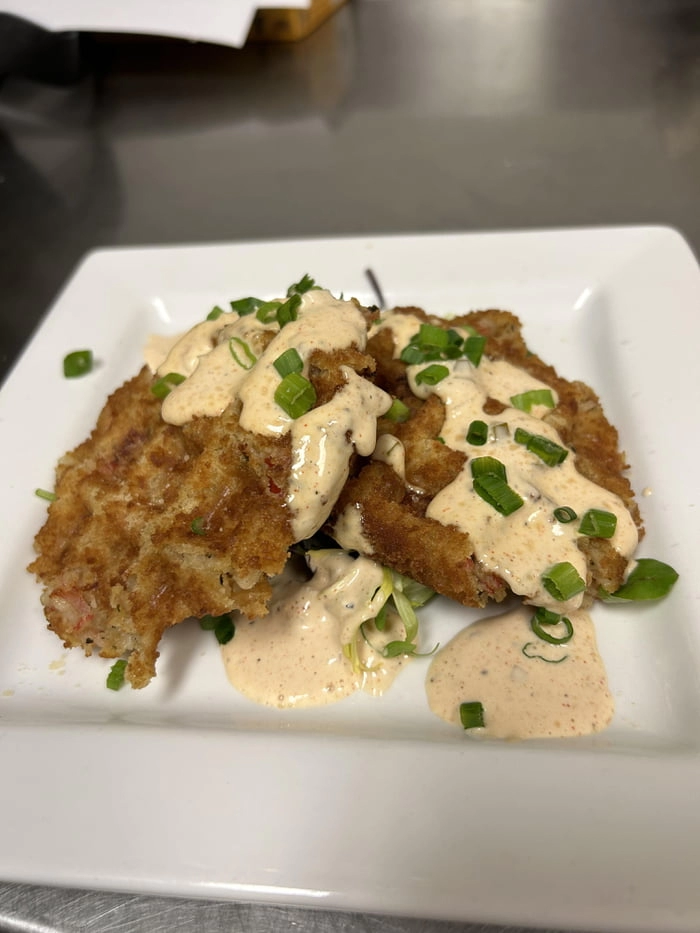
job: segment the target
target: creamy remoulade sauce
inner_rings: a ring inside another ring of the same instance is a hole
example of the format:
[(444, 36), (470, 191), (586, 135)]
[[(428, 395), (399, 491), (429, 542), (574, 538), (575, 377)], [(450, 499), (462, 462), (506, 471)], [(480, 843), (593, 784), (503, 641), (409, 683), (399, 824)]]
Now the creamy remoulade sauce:
[[(314, 576), (304, 582), (290, 573), (278, 580), (268, 616), (254, 621), (238, 618), (234, 639), (221, 648), (227, 675), (233, 686), (256, 703), (283, 709), (323, 705), (335, 702), (358, 690), (381, 696), (409, 658), (384, 658), (380, 652), (389, 641), (403, 639), (406, 633), (397, 615), (390, 615), (386, 629), (380, 633), (372, 624), (367, 626), (367, 640), (358, 636), (360, 625), (376, 616), (384, 600), (378, 593), (383, 578), (383, 569), (375, 562), (363, 557), (353, 557), (343, 550), (309, 552), (308, 561)], [(354, 665), (344, 650), (344, 646), (356, 646), (357, 656)]]
[(290, 432), (293, 455), (292, 469), (286, 497), (295, 536), (299, 541), (313, 534), (323, 524), (348, 476), (349, 462), (353, 449), (367, 457), (375, 447), (377, 418), (390, 408), (391, 397), (348, 367), (341, 367), (345, 382), (331, 400), (294, 420), (273, 398), (281, 379), (273, 363), (287, 350), (295, 348), (303, 363), (303, 375), (307, 376), (310, 356), (314, 350), (330, 351), (354, 347), (364, 351), (367, 339), (365, 318), (355, 303), (336, 299), (327, 290), (313, 289), (302, 295), (297, 318), (280, 329), (278, 323), (261, 323), (254, 314), (240, 317), (235, 311), (198, 324), (176, 342), (156, 371), (161, 376), (176, 372), (186, 378), (163, 399), (162, 414), (165, 421), (180, 426), (196, 416), (219, 416), (236, 397), (241, 400), (240, 425), (246, 430), (266, 436), (279, 436)]
[[(542, 418), (551, 409), (537, 404), (529, 415), (509, 405), (512, 396), (535, 389), (551, 388), (525, 371), (504, 361), (494, 361), (484, 357), (476, 368), (467, 359), (440, 361), (450, 373), (436, 385), (418, 384), (415, 378), (428, 364), (409, 365), (407, 375), (412, 392), (423, 399), (433, 392), (443, 401), (446, 415), (440, 435), (447, 445), (472, 457), (493, 456), (505, 466), (508, 484), (525, 500), (522, 508), (504, 517), (474, 491), (470, 461), (466, 462), (459, 476), (432, 499), (427, 511), (428, 517), (468, 532), (479, 560), (490, 570), (500, 575), (514, 592), (535, 605), (548, 607), (558, 612), (568, 612), (581, 606), (583, 593), (565, 601), (555, 601), (542, 584), (542, 573), (557, 562), (570, 562), (585, 581), (587, 572), (586, 558), (577, 546), (579, 522), (561, 523), (553, 516), (556, 507), (571, 506), (580, 518), (590, 507), (611, 512), (617, 516), (616, 530), (610, 542), (617, 551), (629, 559), (637, 546), (637, 529), (627, 508), (619, 497), (585, 478), (576, 469), (572, 454), (562, 463), (551, 467), (513, 438), (518, 427), (563, 446), (558, 433)], [(396, 358), (422, 321), (413, 315), (388, 315), (376, 328), (390, 327), (394, 333)], [(469, 426), (475, 419), (487, 423), (489, 440), (482, 446), (475, 446), (465, 440)], [(394, 443), (379, 454), (401, 474), (402, 456)], [(488, 397), (509, 406), (498, 415), (487, 415), (483, 409)]]
[(587, 613), (581, 610), (569, 614), (575, 632), (568, 644), (551, 645), (534, 635), (530, 626), (533, 610), (523, 606), (502, 615), (481, 620), (462, 630), (432, 659), (426, 681), (427, 699), (432, 712), (448, 722), (460, 725), (460, 703), (479, 701), (484, 709), (484, 728), (467, 730), (470, 734), (512, 739), (577, 736), (598, 732), (608, 725), (614, 713), (614, 702), (608, 687), (606, 672), (597, 650), (594, 626)]

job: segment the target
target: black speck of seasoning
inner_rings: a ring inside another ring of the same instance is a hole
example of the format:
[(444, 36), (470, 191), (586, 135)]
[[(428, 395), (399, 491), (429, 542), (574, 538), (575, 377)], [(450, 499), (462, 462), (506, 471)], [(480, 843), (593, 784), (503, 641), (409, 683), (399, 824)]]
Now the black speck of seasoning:
[(482, 669), (480, 672), (480, 674), (484, 676), (488, 675), (489, 672), (488, 669)]
[(354, 603), (350, 602), (351, 603), (346, 603), (345, 606), (346, 609), (350, 610), (354, 609)]

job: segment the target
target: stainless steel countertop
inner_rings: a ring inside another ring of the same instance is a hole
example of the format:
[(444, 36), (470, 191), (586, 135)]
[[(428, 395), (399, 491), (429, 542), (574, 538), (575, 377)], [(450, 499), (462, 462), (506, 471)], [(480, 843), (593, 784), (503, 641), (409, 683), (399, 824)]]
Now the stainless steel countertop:
[[(65, 86), (42, 84), (10, 74), (0, 86), (0, 294), (0, 378), (6, 374), (56, 293), (85, 251), (99, 246), (239, 240), (338, 234), (650, 223), (673, 224), (700, 253), (700, 4), (687, 0), (353, 0), (308, 39), (295, 46), (260, 45), (234, 50), (193, 44), (104, 38), (83, 43), (84, 76)], [(294, 927), (310, 931), (425, 931), (475, 933), (498, 928), (237, 904), (44, 889), (0, 883), (0, 931), (258, 930)]]

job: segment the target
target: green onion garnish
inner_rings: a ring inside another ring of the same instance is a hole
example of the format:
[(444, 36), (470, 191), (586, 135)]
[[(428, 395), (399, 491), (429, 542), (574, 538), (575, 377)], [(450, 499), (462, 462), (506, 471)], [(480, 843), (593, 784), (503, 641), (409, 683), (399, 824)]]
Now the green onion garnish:
[(679, 575), (671, 566), (655, 559), (639, 558), (634, 568), (620, 588), (611, 594), (601, 588), (599, 592), (600, 598), (607, 602), (638, 600), (651, 600), (658, 599), (668, 594), (677, 580)]
[(496, 458), (487, 456), (475, 457), (470, 460), (471, 473), (474, 478), (486, 474), (494, 474), (500, 477), (505, 481), (506, 479), (506, 469), (504, 464)]
[[(573, 636), (574, 631), (573, 626), (569, 618), (560, 614), (551, 611), (543, 607), (539, 607), (531, 619), (531, 627), (533, 632), (541, 639), (551, 644), (558, 645), (568, 643)], [(552, 627), (563, 624), (565, 631), (561, 637), (558, 637), (545, 630), (544, 626)]]
[(510, 401), (512, 406), (527, 413), (529, 413), (534, 405), (542, 405), (551, 408), (555, 407), (554, 398), (551, 389), (534, 389), (511, 397)]
[(218, 306), (214, 306), (205, 319), (209, 321), (214, 321), (218, 319), (221, 315), (225, 313), (221, 307), (217, 305)]
[[(251, 370), (257, 361), (257, 357), (255, 356), (247, 342), (237, 337), (230, 337), (228, 344), (231, 355), (238, 366), (245, 370)], [(240, 358), (236, 350), (236, 345), (241, 349), (247, 360), (245, 361)]]
[(537, 434), (533, 434), (519, 427), (515, 430), (514, 439), (517, 443), (524, 445), (530, 451), (536, 455), (549, 466), (555, 466), (562, 462), (568, 457), (569, 450), (542, 435)]
[(556, 508), (553, 513), (556, 520), (564, 525), (575, 520), (578, 516), (574, 509), (567, 506)]
[(298, 310), (302, 300), (300, 294), (294, 294), (276, 310), (276, 318), (281, 328), (287, 324), (297, 319), (298, 315)]
[(230, 302), (231, 311), (237, 312), (241, 316), (245, 316), (256, 312), (259, 308), (265, 304), (261, 299), (253, 297), (249, 297), (236, 300)]
[(218, 642), (223, 645), (228, 643), (234, 637), (235, 631), (235, 627), (231, 615), (228, 613), (218, 616), (206, 615), (199, 620), (201, 629), (214, 632)]
[(495, 474), (484, 474), (473, 479), (473, 488), (476, 493), (502, 515), (509, 516), (523, 506), (524, 502), (518, 493), (510, 487), (503, 478)]
[(449, 375), (449, 368), (441, 364), (432, 364), (422, 370), (415, 377), (416, 384), (436, 385), (443, 380)]
[(461, 723), (464, 729), (480, 728), (484, 728), (484, 711), (482, 703), (477, 700), (472, 702), (464, 702), (460, 704), (460, 717)]
[(303, 362), (301, 357), (295, 348), (289, 348), (274, 360), (273, 364), (279, 375), (283, 377), (291, 373), (300, 373), (303, 369)]
[(127, 659), (120, 659), (113, 664), (106, 679), (106, 685), (108, 689), (116, 691), (120, 689), (123, 685), (125, 680), (125, 672), (127, 664)]
[(279, 301), (274, 300), (272, 301), (264, 302), (259, 305), (256, 310), (256, 318), (263, 323), (266, 324), (272, 323), (276, 321), (276, 314), (282, 303)]
[(389, 420), (396, 423), (403, 423), (409, 419), (411, 412), (409, 407), (403, 403), (400, 399), (394, 398), (390, 407), (384, 416)]
[(573, 565), (569, 562), (561, 562), (552, 566), (541, 575), (542, 582), (546, 590), (558, 601), (565, 601), (585, 590), (585, 581), (581, 578)]
[(56, 493), (40, 488), (35, 489), (35, 496), (51, 502), (56, 501), (57, 497)]
[(63, 360), (63, 373), (66, 378), (75, 378), (89, 373), (93, 367), (93, 355), (91, 350), (74, 351), (66, 355)]
[(474, 367), (478, 367), (486, 344), (486, 337), (482, 336), (468, 336), (464, 342), (464, 355), (467, 357)]
[(555, 659), (548, 658), (542, 655), (534, 653), (528, 653), (526, 649), (530, 647), (536, 648), (535, 642), (528, 642), (521, 648), (521, 652), (527, 659), (539, 659), (547, 663), (558, 664), (566, 660), (570, 656), (567, 654), (563, 655), (561, 658)]
[(400, 354), (400, 359), (410, 365), (442, 359), (458, 359), (462, 354), (464, 349), (462, 338), (457, 330), (447, 329), (424, 322)]
[(488, 438), (488, 426), (483, 420), (473, 420), (470, 425), (466, 437), (467, 442), (475, 446), (483, 446), (486, 442)]
[(278, 405), (291, 417), (295, 419), (303, 415), (311, 409), (316, 401), (316, 392), (311, 382), (299, 373), (292, 372), (285, 376), (276, 389), (274, 398)]
[(304, 274), (301, 280), (297, 283), (292, 284), (287, 291), (287, 297), (303, 294), (310, 290), (320, 288), (308, 274)]
[(154, 382), (151, 387), (151, 392), (156, 398), (163, 399), (168, 395), (173, 388), (185, 381), (185, 376), (181, 374), (172, 372), (165, 375)]
[(592, 537), (605, 538), (611, 538), (615, 533), (617, 521), (617, 515), (608, 511), (593, 508), (587, 511), (583, 516), (578, 530), (580, 534)]
[(197, 535), (202, 536), (206, 534), (206, 531), (204, 527), (204, 519), (201, 515), (192, 520), (190, 527), (192, 532)]

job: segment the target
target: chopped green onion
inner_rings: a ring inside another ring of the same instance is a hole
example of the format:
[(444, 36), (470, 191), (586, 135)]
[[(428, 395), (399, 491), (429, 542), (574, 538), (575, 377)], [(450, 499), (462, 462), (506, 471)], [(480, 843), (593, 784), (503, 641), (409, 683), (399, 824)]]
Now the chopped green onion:
[(487, 456), (475, 457), (470, 460), (471, 473), (474, 478), (486, 474), (493, 474), (500, 477), (505, 481), (506, 479), (506, 469), (504, 464), (496, 458)]
[(467, 442), (475, 446), (483, 446), (486, 442), (488, 438), (488, 426), (483, 420), (473, 420), (470, 425), (466, 437)]
[(256, 318), (262, 323), (267, 324), (275, 322), (278, 309), (279, 309), (282, 303), (279, 301), (274, 300), (266, 302), (260, 304), (256, 310)]
[(638, 600), (651, 600), (658, 599), (668, 594), (680, 575), (669, 565), (654, 559), (644, 558), (639, 558), (634, 568), (620, 588), (611, 594), (601, 588), (599, 592), (600, 598), (607, 602)]
[(560, 658), (556, 659), (552, 659), (536, 653), (529, 654), (526, 649), (530, 647), (534, 648), (536, 647), (535, 643), (528, 642), (521, 648), (521, 652), (527, 659), (539, 659), (547, 663), (558, 664), (566, 660), (569, 656), (567, 653)]
[(63, 360), (63, 373), (66, 378), (75, 378), (89, 373), (93, 367), (93, 355), (91, 350), (74, 351), (66, 355)]
[(281, 328), (287, 324), (297, 319), (298, 315), (298, 310), (302, 300), (299, 294), (293, 295), (277, 309), (276, 318)]
[(125, 672), (127, 664), (127, 659), (120, 659), (113, 664), (106, 679), (106, 685), (108, 689), (117, 691), (123, 686), (125, 679)]
[(564, 525), (575, 520), (578, 516), (574, 509), (567, 506), (556, 508), (553, 513), (556, 520)]
[(569, 562), (561, 562), (552, 566), (541, 575), (542, 582), (546, 590), (558, 601), (565, 601), (577, 595), (585, 590), (585, 582), (580, 576), (573, 565)]
[(478, 367), (482, 357), (486, 343), (486, 337), (482, 336), (468, 336), (464, 342), (464, 355), (467, 357), (474, 367)]
[(384, 417), (393, 422), (398, 423), (403, 423), (409, 419), (411, 412), (410, 408), (398, 398), (394, 398), (388, 411), (386, 412)]
[(552, 441), (545, 436), (537, 434), (533, 434), (519, 427), (515, 430), (514, 440), (518, 443), (523, 445), (542, 460), (549, 466), (555, 466), (562, 462), (567, 458), (569, 451), (564, 447)]
[[(573, 636), (574, 632), (573, 626), (569, 618), (560, 614), (551, 611), (543, 607), (539, 607), (531, 619), (531, 627), (533, 632), (541, 639), (551, 644), (565, 644), (569, 642)], [(543, 626), (556, 626), (563, 625), (565, 630), (562, 636), (558, 637), (545, 630)]]
[(470, 702), (465, 702), (461, 703), (459, 708), (461, 724), (465, 730), (475, 728), (484, 728), (484, 713), (483, 704), (477, 700)]
[(443, 380), (449, 375), (449, 368), (440, 364), (431, 364), (425, 369), (420, 371), (415, 378), (416, 384), (436, 385)]
[(230, 302), (231, 311), (237, 312), (241, 316), (245, 316), (255, 312), (266, 303), (261, 300), (261, 299), (253, 297), (249, 297), (236, 300)]
[(273, 364), (279, 375), (283, 377), (291, 373), (300, 373), (303, 369), (303, 362), (301, 357), (296, 349), (292, 347), (287, 349), (284, 353), (277, 357)]
[(221, 315), (225, 313), (221, 307), (217, 305), (218, 306), (214, 306), (205, 319), (209, 321), (214, 321), (218, 319)]
[(411, 343), (408, 343), (402, 350), (400, 356), (401, 361), (409, 365), (425, 362), (425, 354), (423, 350)]
[[(231, 337), (228, 344), (231, 355), (238, 366), (245, 370), (251, 370), (257, 361), (257, 357), (255, 356), (247, 342), (237, 337)], [(247, 362), (244, 362), (238, 355), (234, 346), (234, 343), (239, 346), (247, 358)]]
[(291, 285), (287, 291), (287, 297), (291, 297), (295, 295), (300, 295), (305, 293), (310, 290), (320, 288), (308, 274), (304, 274), (301, 280), (297, 283)]
[(534, 405), (542, 405), (551, 408), (555, 407), (554, 398), (551, 389), (534, 389), (512, 396), (510, 400), (512, 406), (527, 413), (529, 413)]
[(417, 336), (414, 340), (418, 346), (424, 349), (428, 349), (432, 348), (440, 350), (446, 349), (449, 343), (449, 338), (447, 330), (439, 326), (426, 323), (422, 323)]
[(463, 353), (463, 343), (462, 338), (458, 332), (451, 328), (447, 330), (437, 325), (423, 323), (400, 354), (400, 359), (407, 364), (415, 364), (442, 359), (456, 359)]
[(51, 502), (56, 501), (57, 497), (56, 493), (40, 488), (35, 489), (35, 496)]
[(509, 516), (522, 507), (524, 502), (518, 493), (510, 487), (502, 477), (492, 473), (488, 473), (474, 477), (473, 488), (476, 493), (502, 515)]
[(197, 535), (202, 536), (206, 534), (206, 531), (204, 527), (204, 519), (201, 515), (192, 520), (190, 527), (192, 532)]
[(217, 641), (221, 644), (227, 644), (235, 636), (235, 627), (231, 615), (228, 613), (218, 616), (206, 615), (199, 620), (200, 626), (204, 631), (214, 631)]
[(316, 392), (311, 382), (299, 373), (289, 373), (282, 379), (275, 392), (274, 398), (278, 405), (291, 417), (296, 419), (304, 414), (312, 408), (316, 401)]
[(617, 516), (609, 511), (592, 508), (588, 510), (583, 516), (578, 530), (580, 534), (592, 537), (605, 538), (612, 538), (615, 532), (617, 521)]
[(159, 399), (164, 399), (175, 386), (182, 384), (185, 380), (185, 376), (179, 373), (171, 372), (160, 378), (153, 383), (151, 387), (151, 391), (154, 396)]

